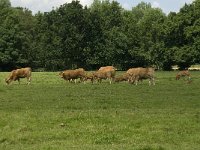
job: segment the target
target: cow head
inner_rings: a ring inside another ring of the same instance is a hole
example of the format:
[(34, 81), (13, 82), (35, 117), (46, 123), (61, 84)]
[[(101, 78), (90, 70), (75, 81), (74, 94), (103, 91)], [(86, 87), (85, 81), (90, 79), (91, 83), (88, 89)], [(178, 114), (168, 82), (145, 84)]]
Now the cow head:
[(176, 80), (179, 80), (180, 79), (180, 75), (176, 75)]
[(63, 78), (63, 71), (59, 73), (59, 75), (62, 79)]
[(5, 81), (7, 85), (10, 84), (11, 80), (10, 78), (6, 78)]

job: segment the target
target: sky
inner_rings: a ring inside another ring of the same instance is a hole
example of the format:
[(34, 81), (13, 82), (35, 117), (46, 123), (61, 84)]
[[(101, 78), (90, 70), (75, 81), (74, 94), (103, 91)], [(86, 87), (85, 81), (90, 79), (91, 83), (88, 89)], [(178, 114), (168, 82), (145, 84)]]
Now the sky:
[[(123, 8), (127, 9), (131, 9), (131, 8), (136, 6), (139, 3), (143, 1), (146, 2), (151, 3), (152, 7), (157, 7), (162, 9), (164, 13), (168, 14), (169, 12), (174, 11), (172, 12), (177, 12), (179, 11), (181, 7), (183, 7), (185, 3), (189, 4), (193, 2), (195, 0), (141, 0), (115, 0), (118, 1)], [(10, 0), (12, 6), (15, 7), (19, 6), (22, 7), (27, 8), (33, 12), (33, 13), (37, 13), (39, 11), (43, 12), (47, 12), (51, 11), (53, 7), (55, 8), (65, 3), (69, 3), (72, 1), (70, 0)], [(90, 6), (93, 1), (94, 0), (79, 0), (82, 5), (85, 6), (85, 5)]]

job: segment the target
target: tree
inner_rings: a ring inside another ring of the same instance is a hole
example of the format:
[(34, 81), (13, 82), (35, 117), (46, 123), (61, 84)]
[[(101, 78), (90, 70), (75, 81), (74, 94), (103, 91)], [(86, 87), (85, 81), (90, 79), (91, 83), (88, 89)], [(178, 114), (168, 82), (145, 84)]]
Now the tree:
[[(122, 14), (123, 10), (119, 3), (115, 1), (110, 2), (109, 0), (102, 1), (98, 0), (95, 0), (91, 6), (90, 8), (92, 17), (91, 19), (94, 20), (98, 21), (98, 24), (94, 24), (97, 28), (98, 34), (100, 35), (94, 35), (99, 38), (92, 39), (92, 43), (95, 44), (95, 48), (91, 45), (94, 53), (93, 58), (94, 58), (92, 62), (97, 64), (96, 65), (96, 66), (109, 65), (118, 65), (120, 62), (116, 60), (117, 57), (118, 59), (123, 51), (123, 50), (126, 43), (124, 38), (126, 38), (121, 29), (122, 29), (123, 21), (123, 16)], [(97, 32), (96, 31), (96, 29), (92, 30), (93, 33)], [(98, 15), (97, 16), (97, 17), (93, 15), (94, 14)]]
[(25, 66), (30, 65), (33, 55), (33, 51), (32, 53), (31, 47), (33, 39), (32, 40), (33, 26), (33, 17), (31, 13), (31, 12), (26, 9), (20, 8), (5, 8), (0, 11), (0, 13), (3, 12), (3, 14), (1, 17), (2, 21), (0, 25), (0, 31), (1, 29), (0, 36), (0, 60), (1, 64), (0, 68), (2, 68), (8, 70), (12, 68), (21, 67)]
[(166, 35), (165, 39), (166, 47), (169, 49), (174, 50), (175, 48), (174, 55), (174, 63), (178, 65), (181, 69), (187, 68), (191, 65), (199, 62), (199, 49), (197, 45), (198, 45), (200, 29), (199, 26), (199, 22), (200, 16), (199, 18), (200, 5), (200, 1), (196, 0), (191, 4), (185, 4), (185, 6), (181, 8), (179, 13), (175, 14), (176, 13), (171, 13), (168, 15), (168, 19), (166, 23)]
[[(130, 44), (132, 47), (129, 47), (129, 52), (134, 60), (138, 60), (134, 62), (134, 66), (150, 66), (152, 65), (157, 67), (160, 68), (163, 66), (161, 61), (163, 60), (161, 56), (163, 56), (165, 44), (164, 43), (164, 32), (163, 25), (166, 18), (165, 14), (161, 10), (156, 8), (152, 8), (150, 4), (142, 2), (132, 9), (132, 14), (131, 18), (132, 22), (132, 24), (130, 20), (129, 30), (131, 29), (133, 30), (128, 32), (128, 36), (133, 37), (128, 42), (132, 41)], [(132, 25), (133, 27), (130, 26)]]
[(12, 6), (11, 5), (10, 0), (1, 0), (0, 3), (0, 9), (8, 8)]
[(66, 65), (70, 68), (75, 68), (79, 66), (79, 67), (85, 64), (84, 53), (83, 53), (86, 46), (85, 43), (87, 42), (86, 39), (87, 20), (87, 8), (83, 8), (83, 6), (78, 2), (80, 1), (72, 1), (71, 3), (67, 4), (65, 4), (58, 9), (57, 12), (60, 17), (58, 17), (57, 21), (61, 23), (56, 27), (60, 28), (58, 30), (60, 38), (61, 36), (62, 42), (62, 55)]
[(16, 8), (11, 7), (9, 0), (0, 0), (0, 70), (8, 70), (19, 67), (30, 66), (33, 68), (42, 68), (45, 70), (61, 70), (71, 68), (83, 67), (86, 69), (96, 69), (101, 66), (110, 65), (115, 65), (117, 68), (125, 70), (132, 67), (137, 67), (154, 66), (160, 69), (166, 70), (170, 70), (172, 65), (179, 65), (180, 69), (188, 68), (191, 64), (200, 63), (200, 0), (196, 0), (191, 4), (185, 4), (178, 13), (170, 12), (168, 16), (163, 13), (161, 9), (156, 8), (152, 8), (150, 3), (141, 2), (130, 10), (123, 9), (117, 1), (103, 0), (95, 0), (90, 7), (83, 7), (78, 0), (74, 0), (70, 3), (66, 3), (55, 9), (46, 13), (39, 12), (35, 15), (28, 9), (18, 7)]

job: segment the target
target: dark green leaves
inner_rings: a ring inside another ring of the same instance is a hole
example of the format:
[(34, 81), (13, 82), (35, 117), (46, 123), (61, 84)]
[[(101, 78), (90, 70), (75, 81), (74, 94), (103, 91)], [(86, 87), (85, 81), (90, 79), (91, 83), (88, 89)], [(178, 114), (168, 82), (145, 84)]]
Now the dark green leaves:
[(117, 1), (101, 0), (95, 0), (91, 6), (87, 7), (83, 7), (78, 0), (70, 3), (66, 3), (57, 8), (45, 13), (38, 12), (37, 14), (33, 15), (30, 10), (23, 8), (14, 8), (10, 6), (10, 0), (0, 0), (0, 69), (7, 70), (18, 67), (29, 66), (33, 68), (43, 68), (43, 70), (60, 70), (72, 68), (82, 67), (93, 70), (105, 65), (114, 65), (121, 69), (125, 70), (131, 67), (135, 67), (154, 66), (160, 69), (166, 70), (170, 70), (172, 65), (179, 65), (180, 68), (186, 68), (193, 64), (200, 63), (200, 4), (200, 0), (196, 0), (191, 4), (187, 4), (177, 13), (172, 12), (167, 15), (163, 13), (161, 9), (153, 8), (150, 3), (141, 2), (130, 10), (124, 10)]

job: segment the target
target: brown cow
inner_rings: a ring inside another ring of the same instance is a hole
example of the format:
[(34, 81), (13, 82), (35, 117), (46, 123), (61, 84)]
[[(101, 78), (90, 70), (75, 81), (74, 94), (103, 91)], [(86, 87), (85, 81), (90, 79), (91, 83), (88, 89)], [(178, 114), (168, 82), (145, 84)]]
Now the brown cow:
[(83, 68), (79, 68), (74, 70), (79, 74), (80, 81), (83, 82), (84, 82), (84, 79), (86, 72)]
[(115, 77), (114, 81), (116, 82), (129, 81), (130, 79), (130, 75), (127, 73), (125, 73), (119, 76)]
[(94, 80), (94, 73), (92, 72), (88, 73), (86, 73), (84, 77), (84, 81), (91, 80), (92, 84)]
[(109, 79), (110, 84), (111, 84), (113, 79), (114, 79), (115, 73), (115, 72), (104, 70), (99, 70), (93, 73), (94, 79), (95, 81), (95, 79), (99, 82), (101, 83), (102, 81), (102, 79)]
[(189, 81), (191, 77), (191, 75), (188, 70), (181, 70), (183, 71), (179, 71), (176, 75), (176, 80), (178, 80), (182, 77), (186, 77), (187, 75)]
[(144, 68), (140, 67), (138, 68), (132, 68), (127, 71), (127, 72), (130, 76), (130, 83), (135, 83), (137, 86), (138, 81), (142, 81), (144, 79), (149, 79), (149, 85), (155, 85), (154, 76), (155, 69), (153, 68), (148, 67), (150, 68)]
[(84, 81), (83, 80), (85, 76), (85, 70), (82, 68), (78, 68), (80, 69), (70, 70), (66, 70), (59, 73), (59, 74), (61, 77), (62, 78), (68, 81), (72, 81), (70, 80), (74, 81), (74, 79), (76, 84), (76, 79), (80, 78), (80, 81)]
[(104, 79), (109, 79), (110, 84), (111, 84), (115, 77), (116, 72), (116, 68), (115, 68), (112, 66), (105, 66), (107, 67), (102, 67), (97, 71), (93, 73), (94, 79), (97, 79), (98, 82), (101, 82), (103, 78)]
[(19, 80), (18, 81), (20, 85), (20, 78), (27, 78), (28, 83), (27, 84), (29, 85), (31, 81), (31, 68), (29, 67), (25, 67), (27, 68), (15, 69), (17, 70), (12, 70), (8, 78), (5, 79), (5, 81), (8, 85), (9, 84), (13, 81)]

